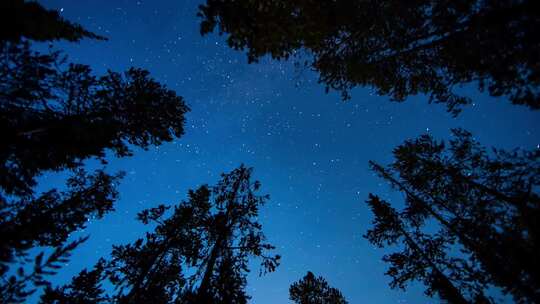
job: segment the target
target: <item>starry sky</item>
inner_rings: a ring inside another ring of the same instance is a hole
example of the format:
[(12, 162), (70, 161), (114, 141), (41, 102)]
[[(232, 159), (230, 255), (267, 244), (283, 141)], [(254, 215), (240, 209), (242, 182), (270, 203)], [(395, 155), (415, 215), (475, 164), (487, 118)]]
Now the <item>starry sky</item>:
[[(429, 104), (425, 96), (414, 96), (401, 103), (391, 102), (387, 97), (375, 95), (370, 88), (353, 89), (351, 100), (344, 102), (337, 93), (326, 94), (315, 73), (296, 69), (292, 62), (281, 62), (264, 59), (258, 64), (248, 64), (245, 54), (228, 48), (224, 37), (216, 34), (200, 37), (196, 14), (199, 1), (169, 0), (95, 0), (91, 1), (43, 0), (44, 6), (60, 10), (63, 16), (109, 38), (107, 42), (83, 41), (77, 44), (57, 43), (55, 47), (66, 51), (71, 61), (90, 65), (98, 75), (108, 70), (122, 71), (132, 66), (148, 69), (155, 78), (185, 98), (192, 110), (187, 116), (186, 135), (176, 141), (144, 151), (135, 149), (134, 157), (110, 160), (109, 171), (125, 170), (126, 175), (119, 188), (121, 197), (116, 206), (116, 211), (97, 221), (92, 221), (79, 235), (90, 235), (90, 239), (77, 250), (71, 260), (53, 280), (55, 284), (64, 283), (85, 267), (91, 267), (97, 259), (108, 255), (112, 245), (126, 243), (142, 236), (146, 228), (135, 220), (136, 212), (160, 203), (175, 204), (184, 199), (187, 190), (206, 183), (215, 184), (221, 172), (228, 172), (242, 163), (255, 168), (254, 177), (262, 182), (262, 192), (270, 194), (272, 200), (260, 211), (263, 228), (269, 240), (282, 256), (282, 264), (274, 273), (258, 278), (258, 266), (254, 262), (248, 282), (248, 292), (256, 304), (288, 303), (288, 286), (302, 277), (308, 270), (323, 276), (335, 287), (339, 288), (351, 303), (436, 303), (423, 295), (423, 286), (413, 285), (405, 291), (388, 289), (389, 278), (384, 275), (386, 265), (380, 260), (385, 251), (374, 247), (361, 237), (370, 226), (372, 216), (364, 202), (371, 191), (393, 202), (400, 202), (401, 195), (393, 191), (368, 169), (368, 160), (390, 163), (392, 149), (406, 140), (428, 132), (441, 139), (448, 138), (451, 128), (461, 127), (471, 131), (482, 144), (502, 148), (539, 149), (540, 135), (539, 112), (511, 105), (503, 98), (491, 98), (467, 86), (460, 89), (476, 101), (455, 119), (447, 113), (443, 105)], [(44, 189), (63, 183), (63, 174), (45, 174), (40, 185)]]

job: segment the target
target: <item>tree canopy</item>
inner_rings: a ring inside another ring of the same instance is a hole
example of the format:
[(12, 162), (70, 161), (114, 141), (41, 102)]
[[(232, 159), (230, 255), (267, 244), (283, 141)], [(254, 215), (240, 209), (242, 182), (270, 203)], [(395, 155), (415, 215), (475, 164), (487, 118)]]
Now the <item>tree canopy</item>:
[(290, 300), (298, 304), (346, 304), (348, 303), (338, 289), (331, 287), (323, 277), (317, 277), (309, 270), (306, 275), (300, 280), (292, 284), (289, 289)]
[[(279, 263), (279, 255), (272, 255), (268, 252), (275, 248), (266, 242), (262, 227), (258, 220), (258, 210), (268, 199), (268, 195), (258, 195), (259, 182), (251, 180), (251, 169), (241, 166), (227, 174), (223, 174), (221, 180), (214, 186), (203, 185), (196, 190), (189, 191), (187, 200), (176, 205), (171, 212), (169, 207), (163, 205), (140, 212), (137, 218), (145, 224), (155, 224), (155, 229), (133, 243), (114, 247), (111, 259), (106, 262), (100, 261), (92, 271), (84, 271), (66, 286), (54, 289), (49, 288), (42, 297), (42, 303), (57, 303), (53, 300), (69, 303), (105, 303), (110, 300), (116, 303), (133, 303), (246, 304), (249, 298), (245, 291), (246, 276), (249, 271), (248, 263), (251, 258), (259, 258), (261, 262), (261, 274), (275, 270)], [(101, 283), (106, 277), (115, 287), (115, 294), (107, 295), (100, 289)], [(106, 302), (95, 301), (102, 298)]]
[[(95, 76), (89, 66), (67, 62), (67, 57), (55, 49), (43, 54), (32, 48), (32, 41), (53, 41), (58, 40), (77, 41), (83, 38), (104, 39), (66, 20), (55, 11), (46, 9), (36, 2), (9, 0), (0, 4), (0, 18), (3, 26), (0, 33), (0, 127), (3, 136), (0, 145), (0, 232), (2, 239), (0, 246), (0, 302), (23, 302), (34, 289), (29, 285), (42, 286), (48, 283), (44, 277), (53, 273), (84, 238), (66, 243), (70, 234), (85, 226), (89, 219), (98, 218), (113, 210), (113, 204), (118, 196), (116, 186), (122, 174), (111, 174), (102, 169), (89, 174), (83, 170), (83, 162), (88, 159), (99, 159), (104, 166), (107, 151), (121, 157), (130, 156), (132, 147), (145, 148), (171, 141), (184, 134), (184, 114), (189, 110), (181, 97), (150, 77), (148, 71), (132, 68), (123, 73), (109, 72), (102, 76)], [(36, 194), (37, 178), (46, 172), (67, 170), (71, 171), (64, 190), (51, 189)], [(27, 252), (36, 246), (53, 248), (50, 256), (36, 255), (31, 273), (25, 265), (30, 259)]]
[[(246, 289), (252, 259), (260, 260), (259, 276), (277, 269), (281, 257), (273, 253), (275, 247), (268, 243), (259, 220), (259, 210), (270, 197), (259, 194), (260, 182), (252, 180), (252, 169), (242, 165), (226, 174), (213, 186), (203, 185), (188, 192), (187, 199), (173, 206), (160, 205), (140, 212), (137, 219), (149, 227), (146, 234), (132, 243), (113, 246), (111, 256), (99, 260), (93, 268), (83, 270), (66, 285), (53, 287), (48, 278), (69, 261), (71, 253), (89, 237), (72, 238), (92, 219), (99, 219), (112, 211), (119, 196), (117, 186), (124, 174), (107, 172), (107, 162), (112, 156), (129, 157), (135, 149), (144, 149), (170, 142), (184, 134), (185, 114), (190, 110), (183, 98), (150, 76), (148, 71), (133, 67), (123, 72), (110, 71), (97, 76), (88, 65), (70, 62), (65, 54), (51, 45), (49, 51), (33, 47), (36, 42), (107, 40), (32, 0), (0, 0), (0, 239), (0, 303), (24, 303), (37, 288), (46, 289), (40, 300), (42, 304), (67, 303), (247, 304), (251, 298)], [(208, 0), (199, 7), (200, 29), (203, 36), (216, 30), (226, 36), (230, 48), (247, 51), (249, 63), (270, 56), (281, 61), (292, 57), (319, 73), (319, 81), (347, 99), (355, 86), (368, 86), (398, 102), (417, 94), (427, 95), (432, 102), (444, 103), (455, 116), (471, 99), (461, 93), (466, 84), (533, 109), (540, 109), (540, 7), (532, 0), (432, 0), (428, 1), (364, 0)], [(540, 150), (489, 150), (480, 145), (469, 132), (455, 128), (452, 139), (444, 143), (427, 134), (405, 142), (393, 151), (395, 160), (386, 167), (370, 161), (371, 169), (404, 196), (401, 207), (371, 193), (366, 203), (374, 215), (373, 226), (364, 237), (375, 246), (398, 248), (384, 256), (391, 287), (405, 289), (413, 281), (421, 281), (426, 287), (425, 293), (448, 303), (495, 303), (494, 291), (519, 303), (540, 303), (540, 223)], [(346, 298), (323, 278), (310, 273), (290, 286), (289, 299), (299, 304), (347, 304)], [(65, 183), (39, 189), (40, 178), (53, 171), (66, 173)], [(98, 167), (89, 173), (85, 163), (95, 159)]]
[(36, 1), (20, 0), (5, 0), (0, 3), (0, 41), (19, 41), (24, 38), (42, 42), (44, 41), (65, 40), (75, 42), (85, 38), (104, 40), (107, 39), (85, 29), (80, 24), (75, 24), (61, 17), (58, 11), (46, 9)]
[(373, 170), (405, 196), (405, 208), (399, 212), (386, 201), (372, 194), (367, 203), (375, 214), (374, 225), (366, 234), (368, 240), (378, 246), (403, 245), (402, 251), (385, 255), (384, 260), (391, 265), (387, 273), (392, 277), (391, 287), (405, 288), (410, 281), (421, 279), (427, 286), (426, 294), (431, 295), (438, 294), (440, 298), (451, 303), (492, 303), (487, 290), (495, 288), (512, 297), (516, 303), (534, 303), (540, 301), (540, 265), (536, 257), (540, 254), (538, 239), (540, 228), (537, 220), (540, 213), (540, 197), (537, 191), (540, 184), (540, 150), (522, 151), (487, 150), (474, 140), (470, 133), (456, 128), (453, 140), (447, 144), (434, 140), (429, 134), (407, 141), (394, 150), (395, 161), (386, 167), (371, 162)]
[(89, 271), (85, 269), (72, 279), (72, 282), (62, 287), (53, 288), (49, 286), (45, 289), (45, 293), (41, 296), (40, 303), (45, 304), (85, 304), (110, 303), (110, 299), (106, 294), (101, 284), (104, 278), (105, 260), (100, 259), (93, 269)]
[(124, 73), (109, 72), (103, 76), (97, 77), (93, 75), (89, 66), (78, 64), (70, 64), (61, 69), (63, 60), (58, 52), (43, 55), (33, 52), (28, 42), (18, 43), (5, 43), (1, 56), (0, 77), (2, 84), (0, 91), (0, 109), (1, 127), (5, 131), (0, 148), (0, 186), (7, 194), (30, 195), (35, 184), (35, 177), (45, 170), (58, 170), (76, 168), (86, 159), (93, 157), (104, 159), (105, 151), (110, 151), (121, 157), (130, 155), (129, 145), (146, 148), (150, 145), (159, 145), (183, 134), (184, 114), (189, 110), (182, 98), (151, 78), (148, 71), (132, 68)]
[(320, 81), (329, 89), (340, 91), (346, 99), (354, 86), (370, 86), (379, 94), (390, 96), (400, 102), (410, 95), (428, 94), (432, 101), (445, 103), (450, 111), (456, 114), (470, 99), (457, 93), (461, 85), (471, 83), (495, 96), (506, 96), (515, 104), (523, 104), (534, 109), (540, 108), (540, 14), (535, 0), (459, 0), (385, 1), (313, 0), (290, 1), (284, 0), (207, 0), (199, 9), (202, 35), (216, 30), (227, 35), (227, 42), (233, 49), (246, 50), (250, 63), (266, 55), (279, 59), (285, 59), (306, 52), (308, 65), (320, 73)]

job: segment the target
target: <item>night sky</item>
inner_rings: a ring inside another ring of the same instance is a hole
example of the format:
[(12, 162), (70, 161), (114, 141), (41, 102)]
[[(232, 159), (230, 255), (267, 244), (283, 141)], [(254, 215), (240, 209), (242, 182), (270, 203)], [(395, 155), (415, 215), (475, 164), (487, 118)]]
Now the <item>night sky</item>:
[[(186, 134), (178, 140), (147, 151), (137, 150), (132, 158), (110, 159), (109, 171), (125, 170), (126, 175), (119, 188), (121, 196), (115, 211), (99, 221), (91, 221), (82, 235), (90, 235), (90, 239), (77, 250), (69, 263), (52, 281), (56, 284), (64, 283), (85, 267), (91, 267), (99, 257), (107, 257), (113, 244), (127, 243), (143, 235), (146, 228), (135, 220), (136, 212), (160, 203), (175, 204), (185, 198), (187, 190), (206, 183), (211, 185), (217, 181), (220, 173), (229, 171), (242, 163), (255, 168), (255, 177), (262, 182), (262, 192), (270, 194), (271, 199), (261, 212), (263, 230), (282, 256), (282, 263), (276, 272), (259, 278), (257, 260), (253, 264), (248, 286), (253, 304), (288, 303), (288, 286), (310, 270), (325, 277), (334, 287), (339, 288), (351, 303), (436, 303), (423, 295), (423, 285), (412, 285), (406, 292), (388, 288), (389, 278), (383, 275), (387, 266), (380, 260), (385, 251), (374, 247), (361, 237), (371, 225), (371, 213), (364, 202), (370, 191), (398, 204), (402, 198), (368, 169), (368, 161), (372, 160), (385, 164), (392, 160), (391, 150), (406, 139), (428, 132), (440, 139), (448, 138), (451, 128), (461, 127), (470, 131), (484, 145), (510, 149), (518, 147), (533, 149), (540, 147), (540, 112), (509, 104), (508, 100), (490, 98), (468, 87), (462, 90), (476, 101), (455, 119), (446, 112), (443, 104), (429, 104), (424, 96), (412, 97), (402, 103), (391, 102), (387, 97), (374, 95), (370, 88), (353, 89), (351, 100), (344, 102), (337, 93), (326, 94), (314, 72), (296, 70), (292, 62), (280, 62), (266, 59), (257, 64), (248, 64), (245, 54), (228, 48), (223, 37), (213, 34), (203, 38), (198, 34), (197, 1), (168, 0), (140, 1), (95, 0), (91, 1), (51, 0), (41, 2), (47, 7), (61, 10), (64, 17), (110, 39), (105, 42), (83, 40), (80, 44), (57, 43), (55, 47), (66, 51), (71, 61), (91, 65), (98, 75), (108, 70), (122, 71), (132, 66), (148, 69), (155, 78), (185, 98), (191, 109), (187, 117)], [(41, 186), (45, 189), (63, 183), (63, 174), (43, 175)], [(97, 165), (89, 161), (90, 168)]]

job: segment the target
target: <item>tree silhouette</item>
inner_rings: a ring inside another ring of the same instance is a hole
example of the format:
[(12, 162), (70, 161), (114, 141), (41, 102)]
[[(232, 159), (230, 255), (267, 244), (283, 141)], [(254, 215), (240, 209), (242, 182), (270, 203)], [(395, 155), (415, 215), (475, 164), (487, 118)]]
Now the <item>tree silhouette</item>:
[(46, 55), (37, 54), (31, 51), (28, 43), (13, 44), (7, 42), (1, 55), (0, 78), (2, 85), (0, 92), (0, 109), (1, 127), (5, 131), (0, 148), (0, 186), (6, 193), (22, 196), (32, 194), (32, 188), (35, 184), (35, 177), (45, 170), (56, 170), (76, 168), (87, 158), (94, 157), (104, 160), (106, 149), (121, 157), (130, 155), (129, 144), (145, 148), (151, 145), (159, 145), (183, 134), (184, 115), (188, 110), (181, 97), (149, 77), (148, 71), (132, 68), (123, 74), (112, 72), (100, 77), (92, 76), (90, 67), (78, 64), (69, 64), (64, 71), (57, 69), (62, 60), (58, 52)]
[[(470, 267), (463, 260), (454, 258), (450, 260), (444, 251), (446, 249), (443, 238), (439, 235), (433, 237), (423, 233), (419, 229), (408, 231), (406, 226), (400, 218), (400, 214), (385, 201), (381, 200), (376, 196), (370, 195), (368, 203), (375, 215), (374, 228), (367, 233), (367, 239), (378, 246), (402, 244), (404, 248), (402, 252), (385, 255), (382, 260), (392, 265), (386, 273), (392, 277), (391, 287), (404, 289), (409, 280), (421, 280), (428, 288), (425, 293), (430, 297), (437, 293), (441, 300), (451, 303), (461, 304), (472, 303), (461, 293), (460, 288), (472, 292), (477, 299), (474, 303), (490, 303), (485, 297), (482, 290), (482, 286), (478, 287), (467, 281), (460, 284), (453, 281), (467, 280), (459, 275), (460, 267)], [(453, 274), (445, 274), (449, 271)]]
[(305, 277), (299, 281), (292, 284), (289, 289), (290, 300), (291, 300), (298, 304), (346, 304), (348, 303), (338, 289), (330, 287), (326, 280), (322, 277), (317, 277), (311, 272), (309, 270)]
[(89, 271), (85, 269), (72, 279), (72, 282), (66, 286), (59, 288), (55, 288), (47, 287), (44, 294), (41, 296), (40, 303), (45, 304), (87, 304), (110, 303), (110, 299), (105, 294), (105, 292), (101, 285), (104, 278), (104, 270), (106, 266), (105, 260), (101, 259), (95, 266), (93, 270)]
[[(115, 187), (122, 174), (109, 174), (102, 169), (90, 174), (81, 169), (85, 160), (92, 158), (100, 160), (104, 166), (106, 153), (111, 152), (120, 157), (130, 156), (132, 147), (144, 148), (170, 141), (183, 134), (184, 114), (189, 110), (182, 98), (151, 78), (146, 70), (132, 68), (122, 74), (110, 71), (104, 76), (93, 76), (90, 66), (67, 63), (67, 58), (59, 51), (40, 53), (32, 50), (31, 40), (44, 41), (64, 40), (77, 41), (83, 38), (104, 39), (66, 20), (55, 11), (47, 10), (35, 2), (8, 0), (0, 4), (0, 18), (3, 26), (0, 31), (0, 127), (3, 136), (0, 145), (0, 276), (0, 302), (23, 302), (35, 289), (30, 285), (41, 286), (48, 284), (44, 276), (52, 274), (84, 238), (66, 243), (70, 233), (84, 227), (88, 219), (101, 217), (112, 209), (118, 194)], [(35, 194), (37, 178), (45, 172), (67, 170), (72, 172), (63, 191), (53, 189)], [(36, 246), (53, 248), (51, 254), (46, 257), (42, 253), (35, 256), (33, 270), (26, 274), (24, 265), (32, 261), (27, 252)]]
[[(172, 209), (163, 205), (142, 211), (137, 217), (145, 224), (156, 224), (155, 229), (133, 243), (114, 247), (111, 259), (103, 266), (97, 265), (100, 275), (93, 273), (91, 278), (101, 277), (100, 280), (81, 279), (89, 285), (75, 283), (77, 276), (69, 286), (55, 289), (48, 289), (48, 293), (41, 299), (55, 299), (60, 297), (70, 303), (72, 295), (91, 295), (84, 299), (89, 302), (97, 297), (111, 299), (116, 303), (179, 303), (246, 304), (249, 297), (245, 292), (246, 276), (249, 271), (248, 262), (253, 257), (261, 259), (261, 274), (274, 271), (279, 263), (279, 255), (268, 255), (274, 247), (266, 242), (258, 216), (259, 207), (267, 201), (268, 196), (256, 195), (261, 183), (251, 181), (252, 169), (241, 166), (227, 174), (223, 174), (221, 179), (213, 188), (205, 185), (188, 192), (188, 200), (180, 203)], [(111, 298), (89, 292), (98, 290), (101, 282), (106, 276), (115, 287), (115, 293)], [(74, 290), (75, 286), (84, 286), (79, 290)]]
[(19, 41), (24, 38), (39, 41), (65, 40), (75, 42), (83, 38), (105, 40), (106, 38), (95, 34), (85, 29), (81, 26), (70, 22), (61, 17), (57, 11), (53, 10), (48, 10), (35, 1), (21, 0), (5, 0), (0, 3), (0, 41), (10, 41), (12, 42)]
[(428, 135), (407, 141), (394, 150), (395, 161), (386, 168), (371, 162), (373, 170), (405, 195), (405, 208), (398, 212), (387, 202), (371, 194), (368, 203), (375, 215), (374, 226), (366, 235), (369, 241), (380, 247), (399, 244), (403, 246), (402, 251), (385, 256), (384, 260), (392, 265), (387, 273), (394, 279), (390, 286), (404, 288), (409, 281), (422, 279), (428, 288), (426, 292), (429, 296), (437, 293), (443, 299), (453, 303), (490, 303), (491, 299), (486, 294), (486, 290), (495, 286), (519, 303), (531, 303), (540, 301), (540, 265), (536, 257), (540, 254), (538, 239), (539, 232), (540, 198), (537, 192), (540, 181), (540, 151), (515, 151), (494, 150), (489, 152), (475, 141), (470, 133), (459, 129), (453, 131), (454, 137), (447, 146), (444, 142), (438, 142)]
[(429, 95), (432, 101), (446, 103), (449, 111), (457, 114), (463, 104), (471, 103), (469, 99), (456, 93), (453, 89), (470, 82), (494, 96), (507, 96), (515, 104), (523, 104), (535, 109), (540, 108), (540, 56), (540, 13), (534, 0), (484, 1), (477, 0), (401, 1), (380, 0), (359, 1), (337, 0), (304, 0), (300, 1), (272, 0), (253, 1), (247, 0), (209, 0), (199, 7), (202, 34), (210, 33), (217, 27), (220, 34), (226, 32), (228, 44), (233, 48), (240, 50), (247, 49), (248, 61), (253, 62), (266, 55), (279, 59), (284, 59), (307, 52), (307, 64), (320, 73), (320, 82), (325, 84), (328, 89), (339, 90), (346, 99), (350, 89), (358, 85), (372, 87), (380, 94), (391, 96), (394, 100), (403, 101), (407, 96), (420, 93)]
[(249, 298), (244, 292), (249, 257), (257, 257), (261, 259), (261, 272), (274, 271), (279, 261), (279, 256), (269, 256), (266, 251), (273, 249), (272, 245), (265, 243), (265, 238), (257, 219), (259, 206), (264, 204), (268, 197), (255, 194), (260, 186), (259, 181), (250, 181), (252, 169), (241, 166), (227, 174), (223, 174), (221, 180), (214, 187), (202, 186), (197, 190), (189, 192), (189, 199), (175, 207), (172, 216), (166, 219), (162, 218), (168, 207), (162, 206), (144, 211), (138, 215), (143, 223), (153, 222), (157, 224), (155, 231), (147, 235), (145, 240), (140, 239), (133, 244), (114, 248), (111, 263), (113, 270), (112, 280), (117, 287), (130, 289), (128, 293), (120, 292), (119, 303), (172, 303), (176, 301), (182, 303), (246, 303)]
[[(49, 246), (53, 247), (60, 246), (68, 237), (70, 233), (83, 227), (90, 217), (99, 218), (113, 209), (113, 204), (118, 195), (115, 185), (121, 175), (111, 176), (100, 170), (91, 175), (82, 170), (78, 170), (75, 175), (68, 179), (68, 190), (62, 193), (55, 189), (47, 191), (36, 197), (29, 199), (22, 199), (5, 206), (2, 210), (2, 218), (0, 222), (0, 231), (2, 235), (2, 243), (0, 249), (0, 258), (3, 263), (12, 262), (17, 256), (25, 256), (26, 251), (37, 246)], [(12, 208), (17, 212), (10, 212)]]

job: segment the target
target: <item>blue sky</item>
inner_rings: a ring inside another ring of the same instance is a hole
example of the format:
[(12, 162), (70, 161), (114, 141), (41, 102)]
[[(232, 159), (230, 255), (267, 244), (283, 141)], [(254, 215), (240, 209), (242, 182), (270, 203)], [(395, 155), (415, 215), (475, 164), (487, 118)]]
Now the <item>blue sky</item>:
[[(282, 264), (275, 272), (259, 279), (255, 263), (249, 279), (248, 292), (257, 304), (288, 303), (288, 286), (310, 271), (323, 276), (334, 286), (340, 289), (351, 303), (425, 303), (436, 302), (422, 295), (422, 286), (414, 285), (406, 291), (392, 290), (388, 287), (389, 278), (384, 275), (386, 265), (380, 261), (384, 251), (373, 247), (360, 236), (370, 227), (371, 215), (364, 202), (371, 191), (393, 201), (400, 201), (400, 194), (392, 191), (368, 169), (368, 160), (384, 163), (391, 161), (391, 150), (405, 140), (428, 132), (441, 139), (447, 138), (451, 128), (461, 127), (471, 131), (480, 142), (488, 146), (534, 149), (540, 144), (539, 112), (512, 105), (503, 98), (490, 98), (466, 86), (462, 91), (474, 98), (475, 104), (468, 107), (456, 119), (446, 112), (443, 105), (429, 104), (423, 96), (412, 97), (401, 103), (391, 102), (388, 97), (374, 95), (370, 88), (353, 89), (351, 100), (343, 102), (337, 93), (326, 94), (315, 73), (297, 71), (291, 62), (278, 62), (265, 59), (257, 64), (248, 65), (245, 54), (229, 49), (219, 35), (200, 36), (196, 14), (198, 2), (174, 0), (136, 1), (89, 1), (47, 0), (42, 2), (46, 7), (60, 9), (65, 17), (109, 38), (106, 42), (84, 41), (78, 44), (56, 43), (57, 48), (65, 49), (72, 61), (91, 65), (98, 74), (108, 70), (121, 71), (133, 66), (148, 69), (155, 78), (184, 97), (192, 110), (187, 116), (186, 135), (176, 141), (147, 151), (137, 150), (132, 158), (111, 159), (110, 171), (123, 170), (127, 173), (119, 188), (121, 196), (115, 212), (98, 221), (92, 221), (83, 233), (91, 238), (76, 251), (70, 263), (54, 279), (54, 283), (62, 283), (86, 266), (91, 266), (99, 257), (107, 256), (113, 244), (125, 243), (141, 236), (145, 228), (135, 221), (136, 212), (160, 203), (173, 204), (183, 200), (188, 189), (216, 181), (220, 173), (229, 171), (242, 163), (255, 168), (255, 177), (263, 183), (262, 192), (270, 194), (271, 200), (260, 213), (265, 233), (283, 257)], [(41, 187), (52, 186), (62, 182), (61, 175), (44, 175)]]

